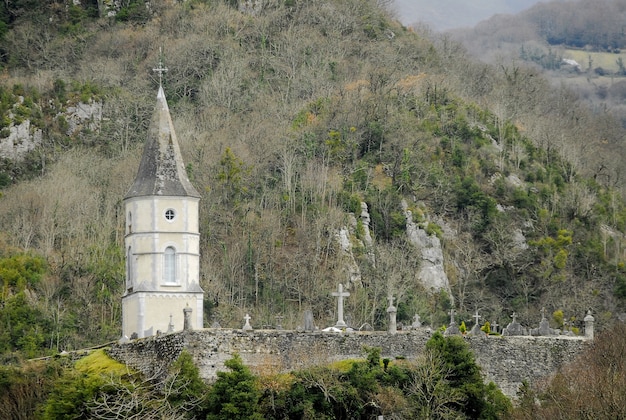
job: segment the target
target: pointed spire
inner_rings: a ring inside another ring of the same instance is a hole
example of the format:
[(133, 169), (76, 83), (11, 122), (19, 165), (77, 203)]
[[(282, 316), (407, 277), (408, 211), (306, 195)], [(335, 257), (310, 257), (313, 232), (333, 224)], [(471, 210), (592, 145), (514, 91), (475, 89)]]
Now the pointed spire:
[(197, 191), (190, 182), (187, 176), (165, 95), (161, 84), (163, 72), (167, 71), (160, 62), (159, 67), (153, 70), (159, 73), (159, 89), (157, 95), (157, 101), (148, 132), (148, 137), (144, 149), (142, 158), (137, 175), (134, 182), (125, 198), (150, 195), (171, 196), (182, 196), (201, 197)]

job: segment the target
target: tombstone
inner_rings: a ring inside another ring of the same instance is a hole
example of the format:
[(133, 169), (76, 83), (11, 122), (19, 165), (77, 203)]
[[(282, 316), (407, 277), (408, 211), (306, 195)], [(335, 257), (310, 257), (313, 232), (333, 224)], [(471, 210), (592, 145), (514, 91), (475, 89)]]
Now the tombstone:
[(184, 331), (188, 331), (193, 329), (191, 323), (191, 316), (192, 310), (188, 305), (183, 309), (184, 317), (184, 324), (183, 329)]
[(500, 325), (494, 320), (490, 325), (490, 330), (495, 333), (499, 333), (499, 329), (498, 329)]
[(315, 329), (314, 324), (314, 320), (312, 310), (308, 309), (304, 311), (304, 331), (307, 332), (313, 332)]
[(594, 318), (591, 313), (591, 310), (588, 310), (587, 314), (584, 319), (585, 327), (585, 332), (584, 330), (585, 338), (589, 339), (593, 339), (594, 337)]
[(244, 316), (245, 323), (243, 327), (241, 328), (245, 331), (252, 331), (253, 329), (251, 325), (250, 326), (250, 321), (251, 317), (246, 313), (245, 318)]
[(368, 323), (364, 323), (359, 329), (359, 331), (374, 331), (374, 328)]
[(477, 309), (474, 314), (473, 317), (475, 319), (475, 323), (471, 330), (470, 329), (469, 335), (476, 336), (483, 336), (484, 334), (479, 324), (479, 320), (481, 317), (478, 313)]
[(394, 300), (393, 296), (388, 296), (389, 306), (386, 311), (389, 315), (389, 318), (388, 333), (392, 334), (396, 334), (397, 330), (396, 317), (397, 313), (397, 309), (393, 304), (393, 300)]
[(508, 324), (506, 328), (503, 329), (502, 335), (507, 336), (519, 336), (526, 335), (526, 331), (516, 319), (517, 315), (514, 311), (511, 317), (512, 317), (512, 322)]
[(413, 318), (413, 322), (411, 326), (414, 329), (421, 328), (422, 325), (420, 320), (420, 316), (417, 314), (415, 314)]
[(541, 336), (545, 336), (558, 335), (556, 330), (550, 328), (549, 323), (545, 316), (545, 308), (542, 308), (541, 311), (542, 317), (538, 328), (531, 330), (531, 335)]
[(211, 328), (218, 329), (222, 328), (221, 327), (221, 325), (218, 320), (214, 320), (212, 324), (211, 323)]
[(168, 325), (167, 333), (171, 333), (175, 331), (174, 330), (173, 317), (171, 313), (170, 316), (170, 321)]
[(454, 318), (455, 313), (455, 309), (451, 309), (449, 313), (451, 318), (449, 326), (445, 329), (444, 336), (459, 335), (460, 331), (458, 326)]
[(338, 320), (335, 326), (337, 328), (346, 328), (347, 326), (343, 318), (344, 312), (343, 313), (344, 308), (343, 301), (344, 298), (350, 296), (350, 292), (343, 292), (343, 285), (340, 283), (338, 286), (338, 292), (332, 292), (331, 295), (338, 298), (337, 310)]

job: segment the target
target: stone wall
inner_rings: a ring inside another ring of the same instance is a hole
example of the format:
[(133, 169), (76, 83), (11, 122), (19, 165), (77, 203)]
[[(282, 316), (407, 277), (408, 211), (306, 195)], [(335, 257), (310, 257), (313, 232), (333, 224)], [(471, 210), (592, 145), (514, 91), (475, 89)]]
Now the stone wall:
[[(379, 347), (383, 358), (414, 358), (422, 352), (430, 334), (425, 330), (402, 332), (392, 335), (385, 332), (365, 332), (336, 334), (319, 332), (309, 333), (279, 330), (257, 330), (249, 332), (225, 329), (206, 329), (151, 337), (113, 346), (108, 351), (112, 357), (152, 377), (162, 374), (185, 348), (192, 355), (203, 379), (214, 380), (218, 371), (225, 370), (224, 362), (239, 352), (245, 364), (257, 372), (286, 371), (343, 359), (360, 358), (364, 357), (363, 346)], [(523, 379), (532, 383), (557, 371), (560, 366), (575, 359), (590, 342), (580, 338), (533, 337), (490, 337), (465, 337), (474, 352), (478, 363), (482, 368), (486, 380), (495, 382), (507, 396), (515, 396)]]

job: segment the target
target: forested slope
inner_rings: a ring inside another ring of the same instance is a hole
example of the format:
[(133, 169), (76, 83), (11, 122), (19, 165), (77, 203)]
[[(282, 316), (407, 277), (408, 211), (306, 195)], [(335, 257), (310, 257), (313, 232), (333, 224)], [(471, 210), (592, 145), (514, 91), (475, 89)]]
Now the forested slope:
[[(116, 17), (105, 17), (97, 2), (49, 1), (34, 9), (28, 1), (4, 2), (1, 91), (4, 129), (18, 116), (43, 131), (43, 141), (21, 161), (3, 159), (0, 177), (0, 275), (3, 285), (0, 308), (0, 350), (33, 356), (116, 339), (120, 333), (120, 302), (124, 281), (122, 200), (135, 174), (159, 80), (151, 70), (162, 60), (167, 68), (164, 85), (190, 179), (201, 194), (202, 285), (206, 293), (206, 325), (217, 319), (222, 326), (239, 327), (247, 311), (259, 325), (273, 324), (275, 315), (284, 314), (283, 327), (296, 328), (303, 310), (311, 307), (320, 326), (333, 321), (331, 291), (348, 278), (348, 264), (335, 236), (364, 200), (370, 209), (374, 242), (363, 246), (361, 225), (353, 231), (353, 253), (362, 276), (345, 305), (354, 326), (367, 322), (384, 329), (388, 293), (397, 297), (400, 322), (408, 322), (416, 312), (439, 327), (453, 302), (463, 320), (477, 308), (489, 319), (504, 323), (515, 310), (523, 323), (537, 323), (541, 306), (556, 315), (553, 327), (579, 326), (586, 310), (593, 307), (600, 329), (625, 310), (626, 276), (624, 264), (623, 131), (611, 118), (590, 114), (566, 89), (554, 89), (537, 73), (508, 63), (495, 68), (471, 61), (457, 44), (399, 26), (372, 0), (271, 1), (258, 9), (240, 9), (229, 2), (190, 0), (185, 2), (153, 1), (147, 10), (140, 1), (127, 1)], [(405, 199), (416, 221), (442, 239), (451, 295), (427, 291), (416, 276), (420, 251), (407, 241), (401, 202)], [(89, 101), (103, 103), (103, 117), (97, 129), (84, 128), (69, 135), (63, 112), (68, 106)]]

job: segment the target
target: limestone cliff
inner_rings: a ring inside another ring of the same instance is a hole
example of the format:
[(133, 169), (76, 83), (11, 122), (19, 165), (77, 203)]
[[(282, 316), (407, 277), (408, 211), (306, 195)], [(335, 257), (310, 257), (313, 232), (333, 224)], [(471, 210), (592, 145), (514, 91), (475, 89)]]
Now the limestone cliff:
[[(27, 153), (33, 150), (43, 142), (43, 130), (35, 125), (31, 119), (25, 119), (19, 116), (14, 110), (24, 104), (24, 97), (18, 96), (13, 111), (8, 112), (6, 119), (8, 126), (0, 132), (0, 157), (18, 162), (25, 158)], [(102, 118), (102, 101), (90, 101), (86, 103), (81, 102), (68, 106), (56, 115), (56, 119), (62, 119), (67, 123), (66, 136), (73, 136), (85, 129), (92, 131), (99, 131)], [(38, 105), (33, 105), (40, 111)]]
[(413, 219), (413, 214), (408, 208), (406, 201), (402, 201), (402, 208), (404, 212), (406, 220), (406, 231), (409, 241), (420, 250), (422, 259), (419, 272), (418, 277), (426, 288), (436, 291), (443, 290), (450, 292), (449, 281), (444, 269), (444, 263), (443, 252), (440, 239), (434, 234), (430, 234), (417, 223)]

